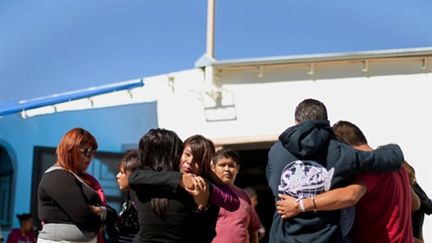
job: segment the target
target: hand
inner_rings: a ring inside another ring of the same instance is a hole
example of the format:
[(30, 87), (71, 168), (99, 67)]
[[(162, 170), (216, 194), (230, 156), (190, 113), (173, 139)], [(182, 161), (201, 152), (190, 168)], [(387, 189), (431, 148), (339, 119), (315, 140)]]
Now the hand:
[(179, 185), (187, 191), (190, 190), (194, 190), (194, 184), (193, 177), (195, 177), (195, 175), (190, 173), (184, 173), (183, 175), (182, 173), (181, 179), (179, 183)]
[(193, 189), (187, 188), (185, 188), (186, 191), (191, 194), (194, 198), (195, 203), (197, 204), (199, 209), (205, 208), (207, 207), (209, 195), (210, 195), (209, 188), (207, 184), (203, 178), (199, 176), (194, 176), (193, 178), (192, 176), (193, 184)]
[(276, 209), (283, 219), (291, 218), (297, 215), (301, 212), (300, 209), (299, 204), (296, 199), (287, 195), (283, 194), (279, 194), (279, 196), (280, 200), (276, 202)]
[(99, 206), (89, 205), (88, 206), (93, 214), (100, 215), (101, 213), (101, 208)]

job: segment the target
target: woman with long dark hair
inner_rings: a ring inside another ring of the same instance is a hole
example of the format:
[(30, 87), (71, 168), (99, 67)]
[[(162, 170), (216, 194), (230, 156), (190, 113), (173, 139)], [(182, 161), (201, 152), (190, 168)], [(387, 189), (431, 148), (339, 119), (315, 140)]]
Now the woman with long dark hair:
[[(190, 216), (192, 211), (196, 206), (194, 200), (186, 191), (179, 188), (169, 192), (162, 192), (154, 188), (148, 187), (144, 189), (130, 185), (132, 190), (131, 196), (138, 211), (140, 229), (138, 234), (134, 241), (137, 242), (188, 242), (187, 238), (189, 227), (191, 220)], [(140, 139), (138, 150), (138, 154), (142, 169), (150, 170), (159, 172), (163, 171), (167, 172), (179, 170), (179, 163), (183, 149), (183, 144), (179, 137), (173, 131), (162, 129), (151, 129)]]
[(115, 224), (111, 225), (113, 227), (106, 229), (109, 233), (111, 243), (112, 242), (116, 242), (121, 243), (132, 242), (135, 237), (139, 231), (139, 227), (138, 214), (134, 203), (131, 199), (130, 194), (130, 190), (128, 182), (128, 178), (132, 172), (139, 168), (140, 164), (138, 158), (138, 154), (136, 150), (131, 150), (126, 153), (121, 159), (118, 167), (119, 171), (116, 176), (116, 179), (120, 190), (126, 193), (126, 199), (122, 205), (121, 209), (119, 213), (119, 219)]
[[(144, 193), (151, 191), (155, 191), (159, 193), (169, 193), (180, 189), (179, 185), (196, 198), (203, 197), (206, 203), (209, 196), (207, 205), (200, 204), (196, 199), (198, 206), (192, 209), (189, 216), (190, 220), (188, 230), (189, 232), (185, 235), (187, 242), (198, 242), (200, 243), (211, 242), (216, 233), (215, 228), (219, 210), (219, 207), (223, 207), (230, 211), (236, 210), (239, 206), (239, 200), (229, 187), (224, 184), (211, 170), (210, 163), (215, 152), (215, 148), (212, 141), (200, 135), (194, 135), (185, 140), (179, 166), (180, 167), (175, 169), (181, 171), (160, 171), (150, 170), (146, 168), (134, 172), (129, 178), (129, 185), (133, 188), (139, 188)], [(193, 183), (189, 183), (192, 178)], [(199, 189), (195, 190), (196, 185)], [(202, 178), (206, 178), (205, 182)]]

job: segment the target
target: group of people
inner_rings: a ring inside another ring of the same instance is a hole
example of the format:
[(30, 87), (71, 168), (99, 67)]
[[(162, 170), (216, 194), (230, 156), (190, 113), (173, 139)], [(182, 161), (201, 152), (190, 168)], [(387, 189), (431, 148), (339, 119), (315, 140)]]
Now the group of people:
[[(38, 195), (39, 216), (43, 226), (38, 236), (38, 242), (151, 242), (239, 242), (258, 242), (264, 231), (253, 205), (251, 195), (233, 184), (240, 169), (240, 158), (236, 151), (224, 148), (216, 151), (212, 141), (200, 135), (191, 136), (183, 142), (174, 131), (163, 129), (151, 129), (141, 137), (137, 149), (127, 152), (119, 164), (119, 171), (116, 177), (120, 190), (126, 191), (127, 197), (119, 214), (107, 204), (103, 190), (97, 180), (86, 171), (98, 147), (96, 140), (89, 132), (81, 128), (74, 128), (66, 133), (57, 147), (57, 160), (44, 174), (39, 184)], [(424, 214), (432, 214), (432, 203), (417, 183), (412, 169), (404, 160), (400, 146), (392, 144), (371, 148), (361, 130), (351, 122), (339, 121), (332, 128), (328, 120), (326, 106), (318, 100), (306, 99), (299, 104), (295, 111), (295, 124), (282, 133), (269, 151), (266, 174), (269, 186), (274, 196), (276, 209), (269, 235), (269, 242), (399, 242), (403, 243), (422, 242), (422, 226)], [(108, 241), (104, 235), (109, 235)]]
[(151, 129), (140, 139), (137, 149), (127, 152), (119, 163), (119, 171), (116, 177), (120, 190), (128, 192), (119, 214), (107, 204), (102, 188), (95, 178), (86, 172), (98, 146), (95, 138), (87, 131), (81, 128), (74, 128), (66, 133), (57, 147), (57, 161), (44, 174), (39, 184), (38, 195), (39, 216), (43, 226), (38, 236), (38, 242), (132, 242), (194, 242), (198, 243), (213, 242), (258, 242), (258, 232), (262, 225), (247, 193), (233, 184), (240, 168), (240, 158), (236, 151), (229, 149), (221, 149), (216, 152), (213, 142), (201, 135), (195, 135), (188, 138), (183, 142), (174, 131), (163, 129)]
[[(267, 179), (276, 201), (276, 210), (270, 234), (270, 242), (378, 242), (407, 243), (423, 241), (421, 230), (424, 214), (432, 214), (432, 202), (415, 182), (414, 176), (410, 178), (405, 168), (409, 165), (405, 162), (401, 149), (396, 145), (390, 144), (373, 149), (368, 144), (365, 136), (357, 126), (347, 121), (340, 121), (330, 127), (325, 106), (322, 102), (312, 99), (306, 99), (299, 104), (295, 111), (295, 125), (284, 131), (269, 152), (269, 160), (267, 166)], [(421, 218), (417, 217), (416, 213), (421, 214)]]

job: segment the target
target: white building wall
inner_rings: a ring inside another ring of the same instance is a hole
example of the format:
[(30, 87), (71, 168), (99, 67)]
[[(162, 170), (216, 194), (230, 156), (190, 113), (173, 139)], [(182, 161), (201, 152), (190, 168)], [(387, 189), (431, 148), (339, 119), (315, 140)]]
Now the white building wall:
[[(232, 69), (220, 67), (214, 72), (216, 76), (214, 86), (204, 80), (204, 70), (197, 69), (146, 79), (146, 88), (157, 94), (159, 127), (175, 130), (183, 139), (198, 132), (216, 141), (223, 141), (227, 143), (244, 143), (274, 140), (286, 128), (294, 124), (294, 110), (297, 104), (306, 98), (314, 98), (323, 101), (327, 107), (331, 123), (341, 120), (352, 121), (362, 129), (373, 147), (388, 143), (397, 143), (402, 147), (406, 159), (416, 170), (419, 183), (430, 197), (432, 194), (432, 180), (430, 176), (432, 159), (432, 79), (431, 68), (423, 69), (421, 60), (400, 60), (396, 59), (388, 61), (370, 61), (367, 71), (363, 70), (365, 64), (360, 61), (354, 61), (331, 63), (321, 63), (315, 66), (313, 75), (307, 74), (311, 67), (307, 64), (284, 66), (269, 66), (264, 69), (263, 77), (259, 77), (257, 67), (247, 67)], [(228, 118), (224, 121), (207, 121), (204, 109), (204, 102), (210, 98), (205, 95), (211, 92), (222, 91), (222, 103), (235, 105), (236, 118), (231, 120), (231, 112), (218, 112), (221, 118)], [(425, 217), (424, 233), (426, 242), (432, 242), (432, 217)]]

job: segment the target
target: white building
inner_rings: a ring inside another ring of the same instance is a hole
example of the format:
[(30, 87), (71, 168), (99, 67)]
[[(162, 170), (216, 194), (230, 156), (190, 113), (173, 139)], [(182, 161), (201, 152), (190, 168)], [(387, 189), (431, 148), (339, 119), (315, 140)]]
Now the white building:
[[(264, 172), (267, 151), (283, 130), (294, 124), (294, 110), (298, 103), (307, 97), (322, 100), (327, 107), (331, 123), (341, 120), (351, 121), (360, 127), (373, 147), (388, 143), (397, 143), (402, 147), (407, 161), (416, 169), (418, 181), (428, 195), (432, 196), (431, 164), (432, 156), (432, 47), (368, 52), (298, 56), (219, 61), (200, 61), (194, 69), (145, 78), (141, 81), (146, 85), (123, 91), (83, 98), (67, 103), (45, 106), (38, 110), (52, 112), (66, 110), (99, 108), (93, 112), (86, 111), (86, 116), (92, 116), (94, 120), (82, 121), (76, 111), (64, 116), (52, 115), (38, 119), (19, 120), (17, 116), (4, 117), (1, 121), (4, 129), (0, 131), (0, 143), (8, 154), (12, 154), (12, 164), (17, 174), (15, 191), (26, 192), (12, 197), (15, 206), (12, 212), (28, 211), (31, 191), (29, 183), (21, 183), (22, 179), (30, 180), (31, 174), (29, 163), (34, 159), (33, 146), (54, 146), (63, 132), (71, 126), (84, 125), (96, 133), (103, 151), (121, 152), (120, 147), (136, 142), (138, 138), (150, 125), (175, 130), (183, 139), (193, 134), (202, 134), (213, 140), (217, 145), (234, 147), (244, 155), (242, 162), (243, 177), (238, 179), (243, 185), (253, 181), (260, 191), (260, 200), (266, 215), (265, 221), (268, 225), (271, 215), (268, 211), (273, 202), (265, 181)], [(425, 217), (424, 233), (425, 242), (432, 242), (432, 217)], [(53, 123), (65, 124), (63, 128), (55, 130), (55, 136), (45, 137), (47, 130), (53, 131)], [(25, 132), (32, 135), (30, 140), (21, 140)], [(23, 114), (29, 116), (37, 110), (26, 110)], [(121, 115), (122, 119), (110, 119)], [(113, 108), (102, 107), (122, 105)], [(107, 125), (111, 131), (106, 133)]]
[[(323, 101), (327, 107), (331, 123), (341, 120), (351, 121), (360, 127), (373, 147), (388, 143), (397, 143), (402, 147), (406, 159), (416, 170), (418, 181), (428, 195), (432, 197), (432, 179), (428, 176), (432, 171), (432, 48), (389, 50), (369, 52), (319, 55), (297, 56), (207, 62), (200, 68), (145, 79), (146, 86), (141, 90), (148, 97), (156, 94), (154, 98), (157, 102), (158, 122), (160, 127), (168, 128), (174, 130), (184, 137), (197, 133), (210, 137), (219, 145), (230, 145), (242, 150), (267, 149), (284, 129), (294, 124), (294, 109), (299, 102), (309, 97)], [(424, 228), (425, 243), (432, 241), (432, 217), (426, 217)]]

